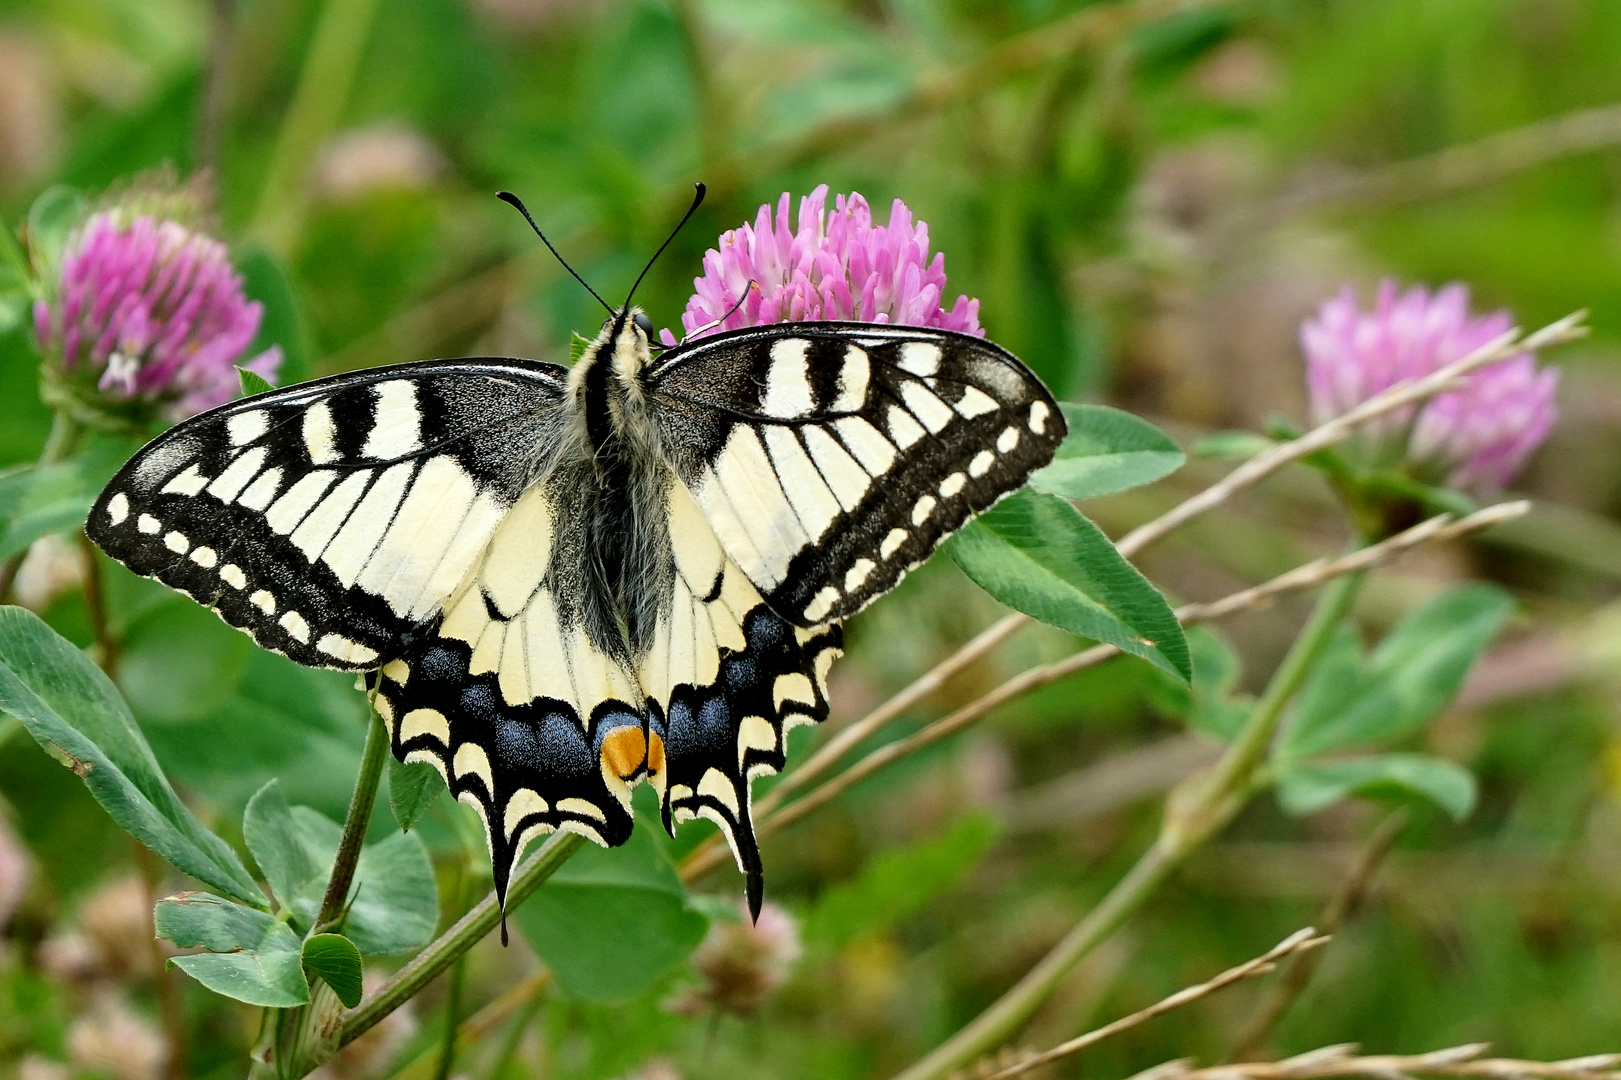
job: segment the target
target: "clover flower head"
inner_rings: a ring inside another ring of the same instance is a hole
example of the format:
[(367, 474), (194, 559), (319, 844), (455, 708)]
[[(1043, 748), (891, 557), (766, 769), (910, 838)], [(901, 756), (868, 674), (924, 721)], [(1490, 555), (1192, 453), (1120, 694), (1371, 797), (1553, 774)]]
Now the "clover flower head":
[(679, 1014), (694, 1016), (717, 1010), (743, 1016), (753, 1016), (787, 979), (802, 950), (799, 928), (792, 914), (769, 901), (763, 905), (757, 918), (751, 921), (746, 906), (740, 905), (739, 921), (715, 921), (692, 958), (692, 967), (704, 982), (670, 1002), (668, 1007)]
[[(106, 401), (154, 406), (170, 419), (180, 419), (228, 401), (240, 386), (236, 365), (259, 331), (264, 308), (244, 295), (242, 278), (231, 265), (225, 244), (179, 221), (115, 207), (94, 213), (67, 241), (51, 301), (39, 300), (34, 309), (35, 331), (49, 361), (67, 383), (95, 389)], [(280, 348), (274, 346), (241, 365), (272, 381), (283, 362)]]
[[(895, 199), (887, 225), (875, 225), (867, 201), (858, 193), (837, 196), (831, 214), (826, 209), (828, 187), (824, 184), (800, 200), (797, 221), (790, 226), (790, 194), (782, 193), (774, 214), (769, 204), (762, 205), (752, 226), (746, 223), (721, 235), (717, 248), (709, 249), (681, 320), (688, 337), (787, 321), (846, 320), (934, 327), (984, 336), (978, 321), (979, 300), (959, 295), (950, 309), (943, 308), (946, 285), (943, 253), (929, 254), (928, 224), (915, 221), (905, 202)], [(677, 343), (672, 331), (664, 330), (660, 337), (667, 346)]]
[[(1367, 465), (1385, 466), (1407, 461), (1421, 476), (1479, 495), (1506, 488), (1550, 431), (1556, 415), (1557, 368), (1539, 367), (1531, 351), (1525, 351), (1467, 374), (1458, 388), (1364, 426), (1352, 451)], [(1398, 382), (1420, 378), (1462, 358), (1507, 332), (1513, 324), (1508, 311), (1472, 316), (1467, 286), (1454, 282), (1432, 293), (1419, 285), (1402, 292), (1393, 280), (1381, 282), (1372, 312), (1360, 311), (1353, 286), (1347, 285), (1300, 328), (1313, 421), (1320, 423), (1342, 414)]]

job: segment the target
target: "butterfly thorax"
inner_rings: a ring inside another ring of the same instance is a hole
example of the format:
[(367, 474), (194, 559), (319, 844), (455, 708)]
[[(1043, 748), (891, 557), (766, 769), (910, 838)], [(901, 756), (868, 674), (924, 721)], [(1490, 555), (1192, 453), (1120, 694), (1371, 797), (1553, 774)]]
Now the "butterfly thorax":
[(648, 414), (639, 379), (650, 358), (647, 335), (635, 320), (638, 309), (627, 309), (608, 321), (570, 373), (569, 400), (575, 413), (573, 434), (547, 484), (554, 504), (561, 512), (549, 573), (565, 616), (573, 615), (598, 648), (632, 664), (650, 649), (658, 617), (670, 604), (673, 579), (667, 532), (651, 525), (663, 519), (673, 477), (660, 452), (656, 428)]

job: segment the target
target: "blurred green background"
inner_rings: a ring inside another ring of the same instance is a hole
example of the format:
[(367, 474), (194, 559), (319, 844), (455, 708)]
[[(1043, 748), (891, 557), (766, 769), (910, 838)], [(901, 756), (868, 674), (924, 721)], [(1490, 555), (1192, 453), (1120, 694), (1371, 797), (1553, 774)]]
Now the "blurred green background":
[[(1563, 351), (1562, 421), (1521, 486), (1540, 503), (1530, 518), (1472, 545), (1426, 551), (1376, 578), (1360, 610), (1378, 628), (1459, 578), (1484, 575), (1517, 591), (1524, 611), (1429, 738), (1430, 748), (1476, 769), (1483, 801), (1461, 826), (1423, 807), (1269, 1049), (1280, 1054), (1348, 1040), (1392, 1052), (1489, 1039), (1500, 1053), (1556, 1058), (1621, 1048), (1621, 607), (1621, 109), (1621, 5), (1609, 0), (1276, 0), (1089, 4), (1060, 0), (0, 0), (0, 212), (11, 227), (52, 183), (98, 191), (162, 163), (214, 175), (218, 225), (268, 313), (263, 338), (287, 350), (284, 382), (380, 363), (473, 353), (566, 359), (570, 332), (595, 329), (594, 305), (492, 192), (517, 191), (588, 281), (618, 297), (705, 179), (711, 195), (638, 296), (658, 327), (677, 323), (705, 247), (784, 191), (860, 190), (881, 218), (902, 197), (946, 254), (951, 291), (980, 297), (982, 324), (1065, 396), (1137, 410), (1180, 438), (1304, 413), (1296, 327), (1344, 281), (1467, 281), (1482, 307), (1509, 306), (1527, 327), (1589, 307), (1593, 337)], [(628, 1004), (543, 997), (505, 1073), (549, 1077), (871, 1077), (898, 1070), (977, 1013), (1052, 945), (1154, 836), (1159, 794), (1201, 760), (1147, 665), (1117, 661), (1031, 696), (766, 843), (771, 897), (799, 920), (805, 953), (758, 1017), (681, 1015), (667, 1006), (694, 977), (680, 970)], [(147, 899), (184, 886), (146, 865), (77, 782), (24, 737), (0, 742), (0, 897), (14, 905), (0, 943), (0, 1077), (153, 1080), (163, 1075)], [(114, 617), (128, 640), (119, 680), (170, 774), (217, 829), (229, 831), (259, 784), (278, 776), (291, 799), (341, 817), (358, 758), (363, 705), (345, 678), (293, 668), (172, 593), (104, 564)], [(1297, 822), (1263, 799), (1171, 881), (1147, 911), (1078, 970), (1021, 1040), (1041, 1048), (1247, 958), (1316, 917), (1384, 808), (1360, 803)], [(1211, 599), (1340, 547), (1345, 530), (1318, 480), (1286, 474), (1149, 552), (1143, 568), (1177, 599)], [(1000, 614), (948, 564), (932, 564), (857, 622), (833, 683), (836, 717), (854, 718)], [(1120, 1076), (1172, 1057), (1221, 1061), (1259, 997), (1247, 987), (1104, 1045), (1046, 1076)], [(256, 1016), (173, 975), (188, 1026), (188, 1076), (240, 1076)], [(34, 459), (50, 422), (35, 393), (37, 359), (20, 324), (0, 335), (0, 466)], [(329, 1078), (387, 1076), (435, 1039), (445, 988), (436, 984), (377, 1042), (327, 1065)], [(905, 721), (911, 727), (1076, 644), (1056, 631), (1028, 630)], [(1261, 684), (1300, 624), (1302, 600), (1228, 623), (1251, 687)], [(537, 963), (517, 938), (472, 953), (461, 1008), (476, 1011), (521, 980)], [(1087, 508), (1113, 536), (1166, 507), (1223, 468), (1197, 461), (1167, 483)], [(441, 895), (463, 874), (457, 808), (443, 802), (423, 826), (441, 856)], [(36, 573), (36, 603), (63, 634), (87, 640), (83, 600)], [(482, 1080), (505, 1026), (457, 1065)], [(739, 885), (729, 868), (702, 886), (730, 903)]]

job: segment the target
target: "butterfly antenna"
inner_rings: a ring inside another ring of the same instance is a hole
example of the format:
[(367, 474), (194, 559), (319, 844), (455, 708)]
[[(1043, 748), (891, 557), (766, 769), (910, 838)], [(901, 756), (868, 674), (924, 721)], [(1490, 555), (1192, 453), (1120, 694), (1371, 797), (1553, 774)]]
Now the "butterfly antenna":
[(699, 182), (695, 184), (695, 196), (688, 210), (674, 229), (648, 262), (636, 280), (627, 296), (625, 307), (629, 306), (630, 300), (652, 266), (677, 235), (703, 202), (707, 191), (705, 183)]
[(509, 191), (497, 191), (497, 197), (515, 207), (523, 216), (533, 230), (558, 261), (612, 316), (616, 311), (567, 263), (552, 243), (544, 234), (521, 200)]

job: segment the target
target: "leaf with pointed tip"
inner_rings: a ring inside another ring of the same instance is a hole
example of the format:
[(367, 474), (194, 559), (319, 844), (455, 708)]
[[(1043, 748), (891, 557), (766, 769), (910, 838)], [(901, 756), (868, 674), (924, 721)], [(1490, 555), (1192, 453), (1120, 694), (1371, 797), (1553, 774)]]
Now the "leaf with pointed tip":
[(309, 1003), (309, 988), (302, 969), (299, 938), (285, 924), (262, 912), (206, 893), (190, 892), (160, 900), (153, 911), (156, 934), (183, 948), (203, 947), (209, 952), (174, 957), (170, 962), (217, 993), (254, 1005), (283, 1008)]
[(16, 607), (0, 607), (0, 708), (18, 718), (43, 748), (73, 769), (117, 823), (174, 866), (230, 896), (261, 906), (267, 901), (233, 850), (201, 823), (181, 801), (169, 783), (122, 697), (104, 673), (74, 646), (29, 611)]
[(1032, 489), (1071, 500), (1085, 500), (1152, 483), (1181, 467), (1187, 459), (1174, 440), (1151, 424), (1127, 412), (1106, 406), (1060, 403), (1070, 432), (1056, 451), (1053, 461), (1033, 474), (1028, 481)]
[(395, 818), (403, 832), (412, 828), (440, 794), (447, 789), (442, 776), (434, 766), (424, 761), (401, 763), (390, 754), (388, 761), (389, 802)]
[(1191, 660), (1182, 628), (1162, 595), (1119, 552), (1097, 527), (1061, 498), (1020, 490), (980, 516), (949, 541), (950, 554), (967, 575), (1003, 604), (1075, 634), (1105, 642), (1149, 661), (1187, 682), (1192, 678)]
[(1277, 775), (1278, 801), (1287, 812), (1300, 816), (1309, 815), (1355, 795), (1411, 794), (1431, 800), (1458, 821), (1466, 817), (1475, 805), (1477, 789), (1472, 773), (1453, 762), (1430, 755), (1397, 753), (1380, 755), (1324, 759), (1290, 764)]

